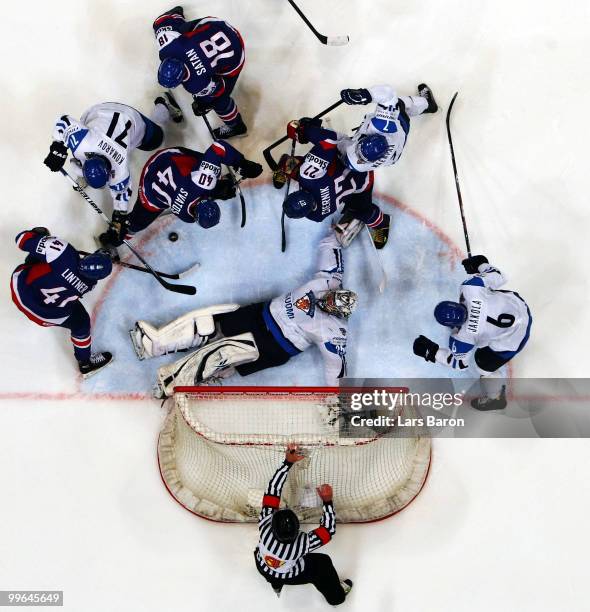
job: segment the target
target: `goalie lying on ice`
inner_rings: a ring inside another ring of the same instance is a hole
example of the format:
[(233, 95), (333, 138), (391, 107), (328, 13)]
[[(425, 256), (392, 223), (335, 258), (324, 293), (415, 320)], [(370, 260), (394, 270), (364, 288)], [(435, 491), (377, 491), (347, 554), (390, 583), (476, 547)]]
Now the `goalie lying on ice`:
[(138, 321), (130, 333), (138, 358), (155, 357), (174, 352), (197, 349), (189, 355), (159, 369), (155, 396), (162, 397), (171, 395), (175, 386), (192, 386), (227, 378), (237, 371), (242, 377), (264, 369), (281, 365), (313, 345), (317, 346), (323, 358), (326, 382), (329, 386), (337, 386), (339, 378), (346, 376), (347, 319), (356, 307), (357, 297), (355, 293), (342, 288), (342, 250), (332, 230), (319, 244), (319, 269), (310, 281), (294, 290), (268, 301), (242, 306), (231, 304), (218, 305), (191, 311), (161, 327), (157, 328), (144, 321)]

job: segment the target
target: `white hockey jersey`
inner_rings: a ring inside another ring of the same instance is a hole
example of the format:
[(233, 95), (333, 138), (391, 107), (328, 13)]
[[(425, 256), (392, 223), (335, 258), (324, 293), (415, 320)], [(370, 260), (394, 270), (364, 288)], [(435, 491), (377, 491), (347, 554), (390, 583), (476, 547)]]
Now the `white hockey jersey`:
[(140, 145), (145, 135), (145, 123), (141, 114), (132, 107), (118, 103), (103, 103), (90, 107), (78, 120), (68, 115), (62, 116), (56, 123), (53, 135), (54, 140), (61, 141), (68, 147), (78, 164), (78, 169), (88, 159), (98, 155), (104, 157), (110, 162), (111, 170), (108, 183), (114, 204), (114, 209), (127, 212), (131, 193), (131, 180), (129, 166), (129, 153)]
[[(370, 171), (380, 167), (393, 165), (398, 161), (402, 154), (410, 127), (409, 117), (418, 115), (425, 111), (429, 103), (425, 98), (418, 96), (407, 96), (399, 98), (393, 88), (387, 85), (379, 85), (369, 88), (372, 99), (377, 105), (373, 113), (367, 114), (353, 137), (349, 137), (338, 142), (338, 148), (345, 162), (350, 168), (362, 172)], [(380, 134), (386, 137), (389, 146), (385, 156), (373, 162), (367, 162), (359, 158), (357, 150), (359, 141), (364, 137), (372, 134)], [(397, 104), (401, 100), (402, 104)]]
[(520, 351), (528, 339), (532, 322), (530, 311), (525, 301), (516, 292), (499, 290), (507, 281), (500, 271), (488, 264), (481, 264), (478, 274), (473, 275), (462, 284), (460, 300), (467, 308), (467, 321), (450, 335), (449, 349), (439, 349), (436, 356), (436, 361), (454, 368), (463, 369), (468, 367), (467, 360), (468, 355), (473, 349), (487, 347), (510, 358)]
[(271, 319), (266, 321), (273, 336), (286, 351), (293, 355), (314, 345), (318, 347), (323, 358), (326, 382), (330, 386), (338, 386), (338, 379), (346, 376), (346, 355), (348, 324), (347, 320), (327, 313), (318, 307), (316, 303), (327, 291), (342, 288), (343, 265), (341, 248), (332, 232), (319, 243), (319, 269), (312, 280), (294, 290), (273, 299), (270, 303), (269, 308)]

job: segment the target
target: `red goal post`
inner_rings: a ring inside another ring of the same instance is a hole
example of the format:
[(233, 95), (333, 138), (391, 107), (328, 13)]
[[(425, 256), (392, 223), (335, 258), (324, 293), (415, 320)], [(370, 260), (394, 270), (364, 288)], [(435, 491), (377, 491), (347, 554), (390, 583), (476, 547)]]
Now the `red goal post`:
[(158, 461), (163, 482), (172, 496), (188, 510), (203, 518), (224, 522), (257, 522), (263, 494), (269, 480), (282, 461), (287, 443), (298, 443), (307, 458), (293, 465), (283, 491), (282, 502), (294, 510), (302, 522), (315, 522), (321, 514), (321, 502), (314, 489), (325, 481), (333, 486), (336, 517), (341, 522), (371, 522), (391, 516), (409, 504), (420, 492), (428, 474), (431, 452), (431, 440), (403, 427), (403, 432), (389, 429), (387, 435), (370, 431), (359, 438), (341, 434), (351, 395), (363, 389), (322, 387), (288, 387), (205, 386), (201, 387), (177, 387), (158, 440)]

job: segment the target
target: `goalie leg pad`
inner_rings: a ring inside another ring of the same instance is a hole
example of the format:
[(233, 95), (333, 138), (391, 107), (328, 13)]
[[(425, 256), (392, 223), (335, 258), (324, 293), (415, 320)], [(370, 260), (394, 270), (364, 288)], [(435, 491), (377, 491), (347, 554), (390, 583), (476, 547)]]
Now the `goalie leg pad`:
[(137, 321), (134, 329), (129, 332), (136, 353), (140, 360), (185, 350), (203, 345), (216, 334), (214, 315), (235, 311), (240, 307), (236, 304), (221, 304), (190, 311), (159, 328), (155, 327), (144, 321)]
[(233, 369), (235, 366), (257, 360), (260, 355), (253, 335), (249, 332), (239, 335), (220, 339), (200, 348), (186, 357), (173, 363), (159, 368), (157, 390), (161, 397), (172, 395), (175, 386), (189, 386), (200, 385), (213, 377), (217, 377), (229, 368)]
[(343, 248), (347, 248), (362, 229), (364, 225), (364, 223), (358, 219), (352, 217), (351, 213), (344, 213), (334, 228), (336, 238)]

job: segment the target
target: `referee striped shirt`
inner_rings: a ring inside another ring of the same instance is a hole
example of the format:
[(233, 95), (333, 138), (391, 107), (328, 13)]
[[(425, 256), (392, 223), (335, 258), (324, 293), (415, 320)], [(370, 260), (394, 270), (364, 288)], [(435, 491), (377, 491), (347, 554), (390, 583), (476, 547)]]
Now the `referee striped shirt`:
[(281, 543), (274, 536), (272, 529), (272, 514), (280, 507), (280, 497), (290, 469), (293, 464), (285, 460), (273, 476), (264, 495), (262, 508), (259, 519), (259, 527), (260, 539), (255, 554), (256, 561), (260, 570), (271, 578), (286, 579), (295, 577), (301, 573), (305, 566), (305, 555), (321, 547), (330, 541), (336, 530), (335, 512), (331, 501), (323, 503), (323, 514), (319, 527), (308, 533), (301, 531), (293, 543)]

